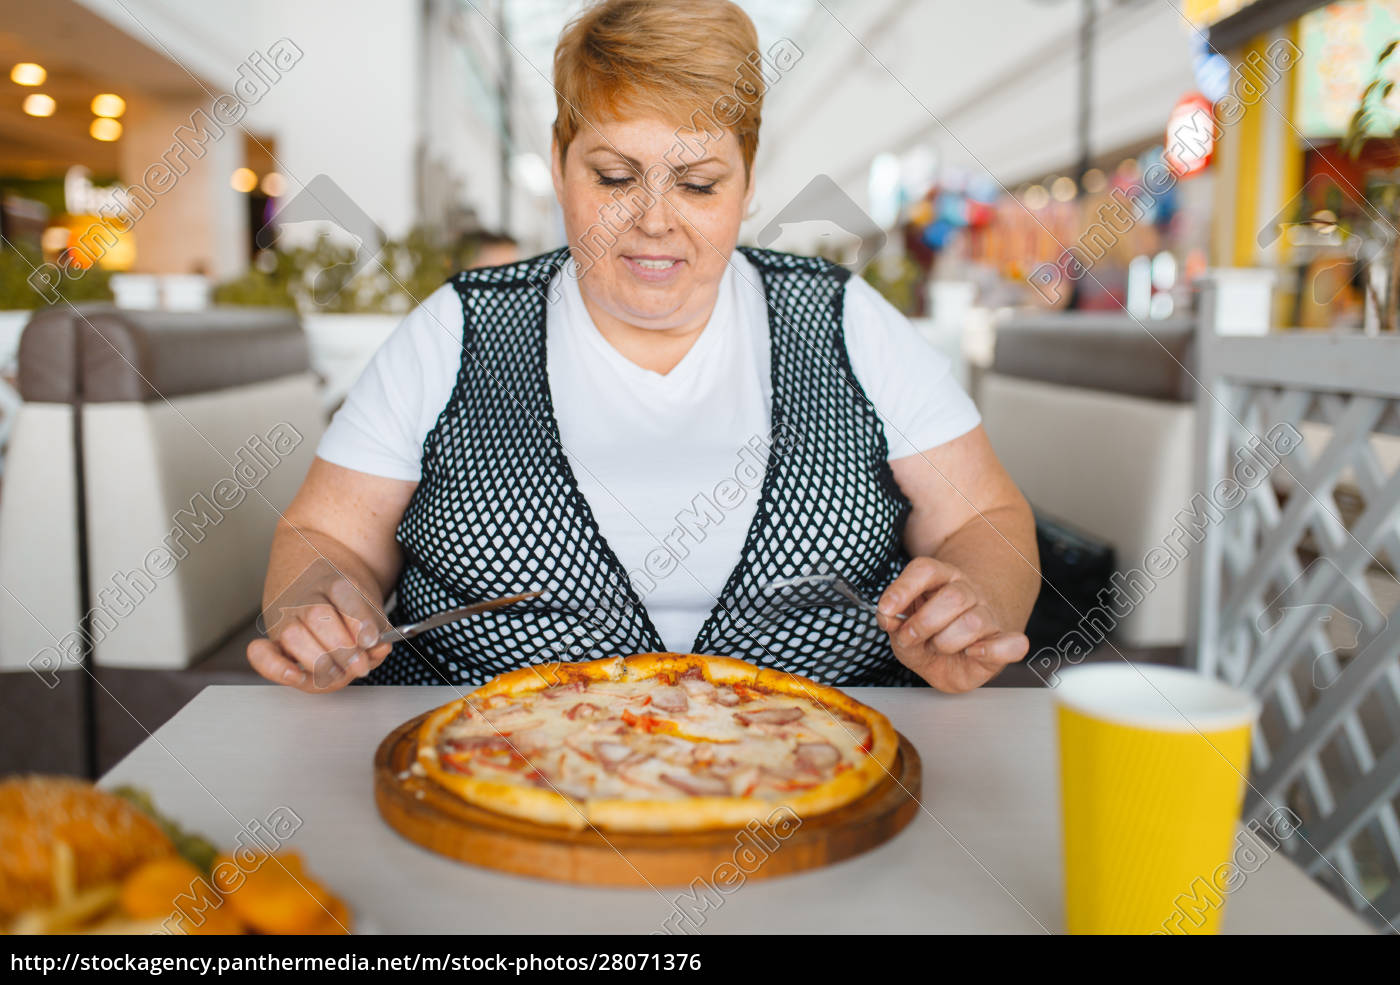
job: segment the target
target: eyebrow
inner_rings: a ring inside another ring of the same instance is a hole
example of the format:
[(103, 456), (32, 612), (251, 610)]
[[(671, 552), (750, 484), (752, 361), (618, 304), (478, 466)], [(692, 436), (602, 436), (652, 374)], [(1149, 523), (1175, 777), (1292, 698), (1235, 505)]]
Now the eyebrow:
[[(583, 157), (592, 159), (598, 155), (606, 155), (619, 158), (634, 170), (641, 174), (644, 170), (643, 165), (639, 161), (612, 148), (605, 146), (599, 146), (585, 153)], [(676, 172), (682, 172), (712, 163), (725, 164), (723, 160), (714, 156), (710, 156), (697, 161), (685, 163), (678, 166), (672, 166), (667, 160), (662, 162)]]

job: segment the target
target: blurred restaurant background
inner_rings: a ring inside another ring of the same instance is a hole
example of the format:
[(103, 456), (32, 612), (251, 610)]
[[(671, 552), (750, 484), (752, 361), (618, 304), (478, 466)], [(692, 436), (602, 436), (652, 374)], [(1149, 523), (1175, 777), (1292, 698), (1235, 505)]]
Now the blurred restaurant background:
[[(1325, 849), (1309, 870), (1362, 910), (1400, 914), (1400, 636), (1400, 410), (1400, 257), (1395, 233), (1400, 204), (1400, 0), (1002, 0), (972, 4), (907, 0), (739, 0), (757, 24), (769, 82), (746, 244), (827, 256), (872, 283), (947, 355), (978, 404), (995, 447), (1038, 512), (1046, 584), (1031, 627), (1032, 656), (996, 684), (1054, 685), (1054, 668), (1082, 660), (1121, 659), (1193, 666), (1257, 691), (1266, 707), (1254, 754), (1261, 789), (1289, 801)], [(532, 255), (564, 241), (549, 174), (552, 47), (578, 0), (274, 0), (181, 4), (169, 0), (0, 0), (0, 770), (104, 771), (209, 683), (259, 683), (245, 661), (274, 522), (301, 480), (328, 416), (401, 315), (459, 268)]]

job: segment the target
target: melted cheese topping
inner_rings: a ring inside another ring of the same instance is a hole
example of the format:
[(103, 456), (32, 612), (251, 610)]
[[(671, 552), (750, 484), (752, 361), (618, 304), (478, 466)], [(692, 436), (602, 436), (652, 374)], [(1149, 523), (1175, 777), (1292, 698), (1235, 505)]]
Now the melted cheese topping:
[(865, 723), (812, 700), (705, 681), (688, 675), (672, 685), (661, 679), (563, 684), (521, 696), (498, 696), (470, 704), (440, 732), (437, 750), (440, 764), (447, 770), (482, 779), (552, 790), (572, 799), (676, 800), (698, 796), (750, 796), (773, 800), (816, 786), (863, 761), (872, 734)]

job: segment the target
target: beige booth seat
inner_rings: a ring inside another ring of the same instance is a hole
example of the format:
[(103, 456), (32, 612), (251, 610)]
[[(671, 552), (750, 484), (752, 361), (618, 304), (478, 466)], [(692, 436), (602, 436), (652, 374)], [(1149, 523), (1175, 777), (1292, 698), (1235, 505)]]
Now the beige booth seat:
[(100, 668), (181, 668), (195, 663), (255, 619), (273, 526), (306, 473), (325, 422), (316, 377), (310, 372), (307, 342), (295, 313), (256, 309), (223, 309), (186, 313), (122, 310), (109, 306), (60, 306), (37, 313), (25, 328), (19, 350), (19, 382), (24, 401), (14, 425), (0, 509), (0, 670), (31, 670), (41, 678), (72, 671), (82, 613), (79, 599), (74, 407), (79, 404), (87, 518), (87, 551), (94, 660)]
[[(1193, 494), (1195, 382), (1192, 377), (1195, 321), (1183, 319), (1147, 322), (1149, 330), (1121, 315), (1059, 314), (1019, 318), (997, 327), (994, 361), (978, 387), (978, 402), (990, 440), (1033, 506), (1113, 544), (1120, 572), (1142, 569), (1146, 552), (1163, 544), (1178, 525), (1178, 514), (1189, 506)], [(1117, 640), (1133, 648), (1182, 645), (1187, 631), (1188, 560), (1166, 576), (1152, 579), (1152, 590), (1117, 626)]]

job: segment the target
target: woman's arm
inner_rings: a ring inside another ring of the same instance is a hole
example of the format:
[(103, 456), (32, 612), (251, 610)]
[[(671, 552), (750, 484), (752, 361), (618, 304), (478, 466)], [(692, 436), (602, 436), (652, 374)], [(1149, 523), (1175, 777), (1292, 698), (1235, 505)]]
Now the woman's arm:
[(384, 659), (391, 647), (373, 644), (387, 624), (381, 607), (403, 563), (394, 533), (418, 483), (360, 473), (317, 458), (275, 532), (263, 598), (265, 624), (269, 638), (252, 641), (248, 649), (248, 661), (265, 678), (310, 692), (334, 690), (366, 674)]
[(935, 449), (891, 461), (895, 479), (913, 507), (905, 532), (905, 546), (914, 559), (880, 599), (880, 626), (888, 632), (896, 656), (933, 686), (946, 691), (965, 691), (982, 685), (1007, 664), (1024, 658), (1029, 645), (1023, 631), (1039, 589), (1040, 577), (1033, 513), (996, 457), (981, 425)]

